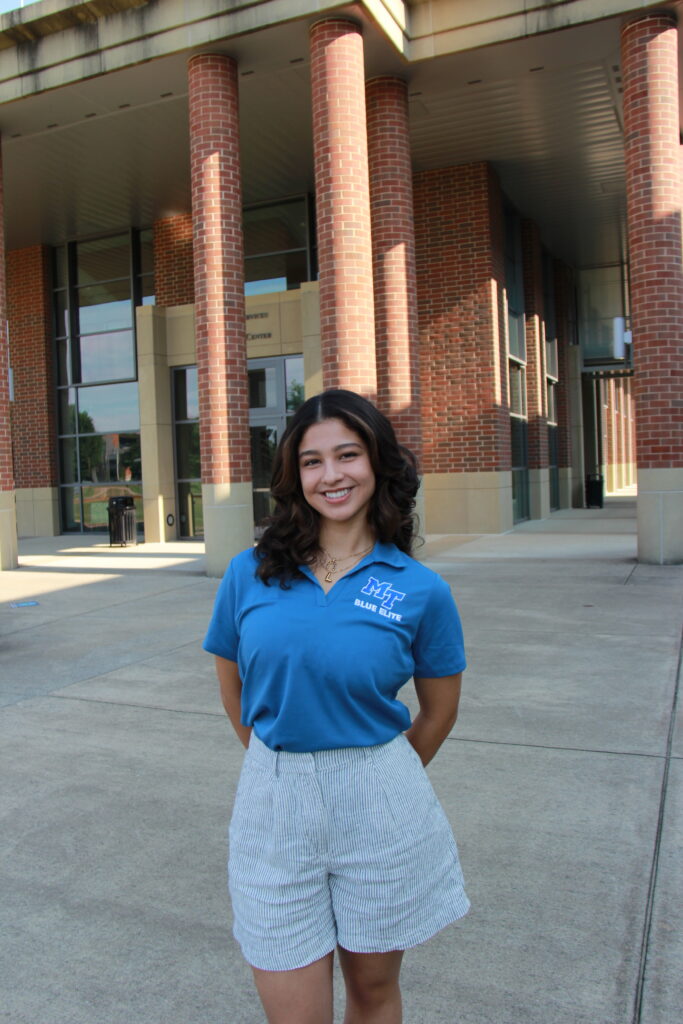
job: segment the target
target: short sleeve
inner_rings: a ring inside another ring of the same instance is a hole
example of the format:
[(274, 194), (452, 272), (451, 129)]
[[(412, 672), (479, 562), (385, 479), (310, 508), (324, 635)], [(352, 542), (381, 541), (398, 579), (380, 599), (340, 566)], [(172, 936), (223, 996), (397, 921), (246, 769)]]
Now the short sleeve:
[(457, 674), (464, 670), (466, 665), (462, 627), (459, 614), (448, 584), (438, 576), (426, 603), (413, 645), (413, 655), (415, 663), (414, 675), (418, 678), (436, 678)]
[(219, 587), (216, 598), (212, 615), (203, 646), (206, 651), (232, 661), (237, 661), (237, 656), (239, 637), (236, 625), (236, 597), (237, 585), (235, 569), (232, 562), (228, 567)]

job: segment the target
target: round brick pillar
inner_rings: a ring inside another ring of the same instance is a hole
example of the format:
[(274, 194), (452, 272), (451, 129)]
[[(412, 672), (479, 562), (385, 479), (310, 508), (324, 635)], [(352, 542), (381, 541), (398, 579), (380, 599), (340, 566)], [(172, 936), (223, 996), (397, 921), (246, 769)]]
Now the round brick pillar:
[(345, 387), (374, 399), (376, 392), (373, 284), (363, 50), (361, 31), (356, 24), (343, 19), (330, 19), (315, 23), (311, 29), (311, 70), (320, 303), (322, 374), (324, 387)]
[(395, 77), (379, 77), (369, 81), (366, 86), (367, 125), (369, 158), (378, 403), (383, 412), (391, 418), (401, 442), (420, 456), (422, 443), (419, 379), (419, 338), (418, 334), (412, 172), (408, 122), (408, 99), (406, 82)]
[(195, 307), (195, 331), (198, 373), (201, 470), (207, 569), (208, 575), (220, 575), (232, 556), (253, 542), (253, 531), (245, 311), (237, 65), (230, 57), (214, 54), (199, 54), (189, 60), (189, 96)]
[(9, 343), (4, 230), (4, 195), (2, 173), (2, 154), (0, 149), (0, 571), (16, 568), (18, 560), (15, 487), (14, 483), (10, 412), (9, 377)]
[(681, 238), (681, 196), (678, 91), (678, 32), (673, 15), (657, 12), (633, 20), (622, 29), (622, 62), (627, 199), (638, 470), (638, 552), (640, 561), (659, 563), (683, 561), (683, 264)]

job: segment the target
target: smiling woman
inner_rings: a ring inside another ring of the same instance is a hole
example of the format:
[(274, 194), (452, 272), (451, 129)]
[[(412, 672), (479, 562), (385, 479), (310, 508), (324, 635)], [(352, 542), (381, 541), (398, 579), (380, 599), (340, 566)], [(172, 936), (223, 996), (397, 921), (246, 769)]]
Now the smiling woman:
[[(349, 391), (331, 390), (306, 401), (292, 417), (276, 451), (271, 488), (275, 509), (259, 542), (232, 560), (218, 593), (204, 648), (215, 654), (223, 704), (237, 734), (247, 749), (230, 828), (229, 877), (237, 938), (252, 969), (269, 1024), (332, 1024), (332, 958), (336, 947), (346, 984), (348, 1019), (399, 1024), (402, 1015), (399, 975), (403, 951), (424, 941), (468, 911), (455, 840), (422, 766), (435, 754), (455, 722), (465, 661), (460, 620), (448, 586), (438, 575), (412, 559), (415, 495), (419, 484), (414, 456), (397, 442), (391, 423), (367, 400)], [(413, 676), (420, 710), (414, 720), (397, 693)]]

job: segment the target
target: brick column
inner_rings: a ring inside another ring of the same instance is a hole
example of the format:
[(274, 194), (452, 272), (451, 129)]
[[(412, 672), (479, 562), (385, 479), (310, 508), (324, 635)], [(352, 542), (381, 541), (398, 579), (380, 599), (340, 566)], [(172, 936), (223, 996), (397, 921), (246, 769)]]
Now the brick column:
[(419, 390), (419, 340), (418, 336), (412, 174), (409, 134), (407, 85), (402, 79), (381, 76), (368, 82), (366, 88), (367, 120), (370, 182), (378, 404), (393, 423), (400, 441), (420, 456), (422, 441)]
[(674, 15), (658, 12), (635, 19), (622, 29), (622, 59), (625, 151), (635, 394), (637, 431), (638, 497), (638, 556), (641, 561), (659, 563), (683, 562), (683, 265), (681, 239), (681, 189), (678, 94), (678, 34)]
[(376, 377), (372, 261), (363, 50), (361, 33), (357, 24), (341, 19), (330, 19), (315, 23), (311, 29), (311, 71), (320, 301), (321, 344), (323, 383), (325, 387), (346, 387), (372, 398), (376, 396)]
[(525, 311), (526, 369), (529, 458), (529, 484), (530, 518), (546, 518), (550, 511), (549, 488), (545, 337), (544, 329), (542, 249), (539, 230), (533, 222), (526, 220), (522, 222), (523, 277), (524, 281)]
[(253, 542), (253, 528), (245, 317), (237, 64), (229, 57), (213, 54), (199, 54), (189, 60), (189, 102), (192, 193), (194, 237), (195, 328), (199, 387), (201, 467), (207, 574), (220, 575), (233, 555)]
[(9, 338), (8, 331), (5, 256), (4, 227), (4, 191), (2, 173), (2, 154), (0, 148), (0, 571), (16, 568), (18, 561), (15, 487), (14, 483), (10, 415), (9, 370)]
[(9, 324), (10, 354), (14, 386), (14, 400), (12, 406), (12, 429), (18, 534), (23, 537), (52, 536), (59, 534), (58, 480), (56, 452), (56, 399), (52, 347), (53, 342), (51, 281), (48, 247), (37, 245), (7, 252), (7, 312)]

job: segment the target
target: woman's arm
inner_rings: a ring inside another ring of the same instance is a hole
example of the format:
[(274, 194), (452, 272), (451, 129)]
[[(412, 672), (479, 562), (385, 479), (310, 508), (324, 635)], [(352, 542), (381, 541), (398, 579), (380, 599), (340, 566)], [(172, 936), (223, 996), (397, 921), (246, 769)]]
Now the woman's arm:
[(457, 718), (461, 688), (462, 672), (455, 675), (437, 678), (416, 678), (414, 681), (420, 709), (411, 726), (405, 734), (425, 765), (432, 759), (450, 732)]
[(216, 655), (216, 670), (220, 685), (221, 700), (235, 732), (244, 746), (248, 746), (251, 733), (251, 729), (241, 724), (241, 701), (242, 683), (236, 663)]

